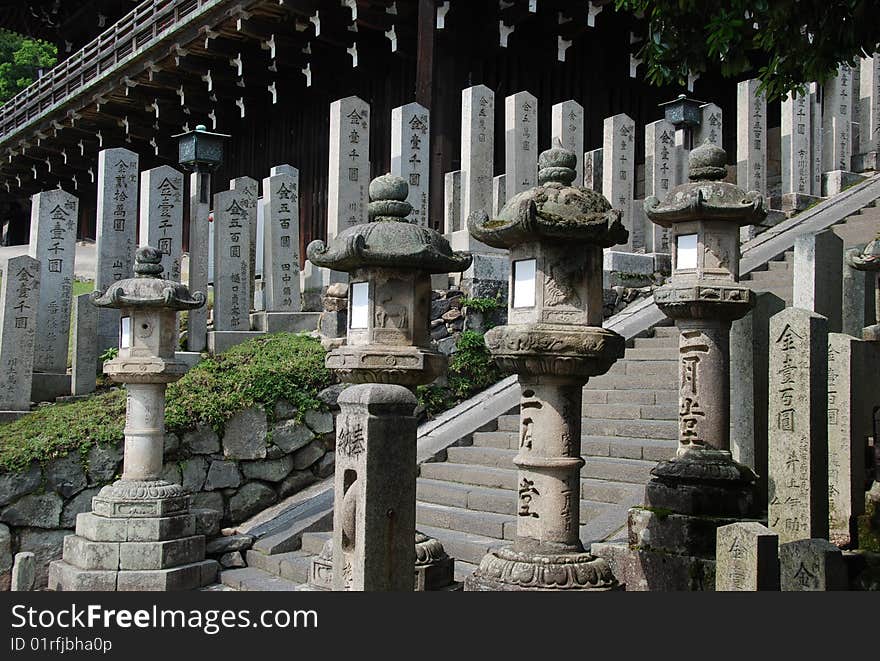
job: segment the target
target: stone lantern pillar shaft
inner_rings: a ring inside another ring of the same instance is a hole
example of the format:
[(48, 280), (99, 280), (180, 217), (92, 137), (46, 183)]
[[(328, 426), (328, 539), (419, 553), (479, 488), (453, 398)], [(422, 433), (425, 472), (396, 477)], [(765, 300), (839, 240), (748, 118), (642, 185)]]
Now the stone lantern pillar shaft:
[(160, 478), (163, 466), (164, 434), (165, 383), (129, 383), (125, 386), (127, 391), (123, 478), (127, 480), (155, 480)]
[[(190, 187), (189, 256), (189, 277), (188, 284), (190, 291), (207, 291), (209, 276), (208, 272), (209, 240), (210, 227), (208, 221), (210, 209), (211, 174), (209, 170), (198, 167), (190, 176)], [(187, 347), (189, 351), (203, 351), (207, 346), (207, 306), (189, 311), (187, 319)]]
[(547, 552), (579, 552), (583, 550), (579, 535), (580, 471), (585, 462), (580, 455), (581, 408), (583, 380), (548, 376), (523, 375), (519, 377), (521, 390), (519, 451), (513, 462), (518, 467), (517, 488), (517, 522), (516, 549), (522, 551), (545, 547)]
[(729, 345), (730, 322), (715, 319), (694, 318), (677, 320), (676, 324), (680, 331), (679, 346), (679, 456), (688, 451), (703, 446), (724, 451), (730, 450)]

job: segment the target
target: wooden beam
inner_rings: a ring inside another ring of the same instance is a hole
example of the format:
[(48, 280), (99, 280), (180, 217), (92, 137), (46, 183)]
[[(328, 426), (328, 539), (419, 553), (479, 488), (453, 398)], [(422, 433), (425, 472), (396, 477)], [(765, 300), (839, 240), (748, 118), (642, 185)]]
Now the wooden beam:
[(435, 12), (436, 8), (434, 0), (419, 0), (417, 50), (416, 84), (415, 95), (416, 101), (430, 110), (433, 98), (434, 63), (435, 41)]

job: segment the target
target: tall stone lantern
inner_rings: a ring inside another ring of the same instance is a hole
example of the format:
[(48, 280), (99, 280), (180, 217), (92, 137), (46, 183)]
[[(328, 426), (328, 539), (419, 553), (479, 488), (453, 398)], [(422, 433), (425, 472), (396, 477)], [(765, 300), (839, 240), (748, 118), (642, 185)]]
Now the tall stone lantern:
[(754, 513), (753, 470), (734, 461), (730, 453), (729, 338), (731, 322), (744, 316), (754, 304), (754, 292), (739, 282), (739, 227), (760, 223), (766, 216), (763, 196), (757, 192), (745, 192), (733, 184), (724, 182), (726, 155), (724, 150), (706, 141), (690, 153), (689, 182), (674, 188), (663, 201), (651, 196), (644, 204), (648, 219), (671, 230), (672, 274), (667, 284), (654, 291), (655, 304), (680, 328), (679, 355), (679, 442), (675, 457), (654, 467), (646, 493), (646, 505), (688, 515), (749, 516)]
[(518, 374), (521, 391), (519, 449), (513, 461), (517, 467), (517, 537), (512, 545), (489, 552), (464, 587), (468, 590), (607, 590), (619, 587), (607, 563), (585, 551), (580, 538), (580, 497), (582, 388), (590, 377), (605, 373), (624, 352), (624, 338), (602, 327), (602, 249), (626, 242), (628, 235), (617, 212), (600, 193), (574, 186), (576, 155), (557, 144), (539, 157), (538, 186), (513, 196), (494, 220), (482, 211), (468, 217), (468, 229), (475, 239), (494, 247), (509, 249), (511, 268), (508, 325), (494, 328), (486, 334), (486, 344), (500, 368)]
[(92, 499), (93, 512), (77, 515), (76, 535), (65, 537), (63, 559), (50, 567), (50, 587), (61, 590), (171, 590), (196, 588), (213, 581), (218, 567), (214, 561), (205, 561), (205, 536), (195, 534), (193, 517), (189, 514), (189, 496), (182, 486), (161, 479), (163, 464), (165, 391), (167, 384), (182, 378), (188, 366), (174, 359), (178, 335), (177, 311), (201, 308), (207, 299), (202, 292), (191, 294), (185, 285), (162, 278), (161, 251), (144, 246), (136, 252), (135, 277), (113, 283), (105, 292), (94, 292), (90, 298), (95, 306), (121, 310), (118, 357), (105, 363), (104, 372), (115, 382), (125, 384), (127, 395), (123, 469), (122, 478), (104, 488)]
[[(189, 290), (207, 292), (209, 276), (208, 269), (210, 227), (208, 221), (210, 208), (212, 172), (223, 162), (225, 143), (229, 135), (208, 131), (205, 125), (197, 125), (195, 130), (171, 136), (178, 139), (179, 164), (192, 173), (190, 178), (189, 229)], [(189, 351), (200, 352), (207, 348), (207, 309), (202, 307), (190, 311), (187, 321), (187, 347)]]
[[(317, 266), (350, 273), (347, 344), (327, 354), (326, 363), (345, 382), (357, 384), (343, 391), (338, 400), (341, 412), (337, 420), (334, 526), (332, 542), (333, 590), (378, 591), (413, 591), (416, 559), (415, 504), (416, 470), (416, 399), (410, 388), (429, 383), (446, 371), (446, 356), (431, 349), (428, 327), (431, 296), (430, 274), (464, 271), (471, 263), (471, 255), (452, 251), (446, 239), (434, 230), (406, 222), (412, 206), (406, 202), (409, 187), (402, 178), (386, 174), (370, 183), (369, 222), (345, 229), (328, 243), (313, 241), (307, 248), (308, 259)], [(421, 549), (437, 548), (420, 538)]]

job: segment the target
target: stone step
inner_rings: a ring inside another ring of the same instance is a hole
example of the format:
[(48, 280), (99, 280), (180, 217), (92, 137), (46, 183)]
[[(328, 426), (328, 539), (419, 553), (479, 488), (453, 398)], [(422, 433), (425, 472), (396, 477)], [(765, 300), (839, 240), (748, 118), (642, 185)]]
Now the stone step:
[(767, 263), (767, 267), (768, 267), (766, 272), (770, 273), (777, 272), (781, 272), (790, 273), (793, 267), (793, 262), (786, 261), (771, 261)]
[[(629, 348), (625, 351), (625, 361), (661, 361), (677, 363), (678, 355), (678, 343), (677, 341), (666, 347), (640, 348), (641, 347)], [(673, 338), (662, 338), (665, 340)]]
[(416, 523), (418, 528), (425, 525), (438, 528), (443, 528), (500, 539), (511, 539), (515, 538), (516, 516), (482, 512), (475, 512), (462, 508), (423, 502), (416, 502)]
[(584, 389), (582, 393), (583, 403), (582, 411), (586, 409), (586, 405), (599, 404), (637, 404), (647, 406), (672, 404), (673, 408), (677, 408), (678, 400), (678, 391), (674, 385), (669, 388), (649, 390), (645, 389), (614, 390), (590, 389)]
[[(617, 418), (583, 417), (581, 421), (581, 435), (583, 439), (592, 436), (615, 436), (660, 439), (677, 439), (678, 431), (677, 415), (668, 415), (664, 418), (649, 418), (645, 419), (627, 418)], [(498, 431), (520, 432), (520, 415), (506, 415), (498, 418)], [(660, 406), (658, 411), (664, 407)]]
[(509, 543), (501, 539), (453, 530), (424, 525), (417, 526), (420, 532), (441, 541), (447, 554), (455, 558), (457, 567), (461, 563), (477, 566), (484, 555), (492, 549)]
[(588, 457), (587, 462), (593, 457), (609, 457), (614, 458), (637, 459), (656, 462), (668, 459), (674, 456), (678, 445), (676, 440), (661, 440), (634, 438), (599, 436), (582, 439), (582, 454)]
[(790, 286), (793, 280), (793, 272), (755, 272), (746, 277), (745, 282), (755, 285), (751, 288), (781, 286)]
[(679, 335), (679, 331), (677, 327), (673, 326), (658, 326), (654, 328), (654, 337), (673, 337), (677, 339)]
[(669, 337), (659, 337), (639, 338), (633, 339), (633, 347), (636, 349), (650, 349), (673, 348), (677, 348), (679, 344), (678, 336), (671, 336)]
[(299, 588), (298, 584), (280, 577), (272, 575), (254, 567), (248, 567), (240, 569), (222, 570), (220, 577), (222, 584), (236, 590), (245, 591), (295, 591)]
[[(500, 468), (476, 465), (455, 464), (446, 462), (422, 464), (420, 473), (423, 478), (480, 486), (505, 489), (512, 492), (517, 486), (517, 473), (512, 465), (508, 468)], [(646, 480), (634, 483), (582, 477), (580, 481), (581, 485), (581, 499), (612, 504), (629, 501), (634, 498), (640, 500)]]
[(678, 369), (678, 363), (674, 360), (633, 360), (625, 359), (619, 361), (613, 365), (606, 374), (609, 376), (632, 376), (640, 378), (644, 376), (653, 375), (660, 376), (674, 380)]
[(314, 555), (320, 554), (325, 542), (332, 537), (332, 532), (316, 532), (303, 534), (301, 551)]
[(455, 581), (462, 583), (477, 569), (479, 565), (457, 560), (456, 558), (454, 570), (454, 577)]
[[(650, 478), (650, 470), (656, 465), (656, 461), (590, 456), (581, 470), (582, 477), (601, 479), (612, 481), (645, 484)], [(447, 451), (447, 464), (473, 465), (514, 470), (513, 459), (517, 451), (493, 448), (459, 447), (450, 447)], [(443, 464), (423, 464), (423, 477), (430, 477), (424, 474), (424, 469), (430, 466), (438, 466)], [(485, 486), (512, 488), (501, 484), (493, 484)]]
[(640, 389), (664, 389), (676, 388), (675, 379), (670, 380), (669, 375), (645, 375), (641, 376), (637, 375), (625, 374), (627, 375), (606, 375), (594, 377), (586, 384), (585, 388), (590, 389), (594, 389), (607, 390), (612, 389), (617, 390)]
[(310, 565), (313, 554), (302, 550), (283, 552), (268, 555), (252, 549), (247, 552), (246, 558), (249, 567), (253, 567), (272, 575), (279, 576), (285, 579), (299, 583), (305, 583), (308, 579)]
[[(420, 502), (444, 505), (466, 509), (477, 512), (487, 512), (512, 516), (517, 515), (517, 503), (515, 491), (506, 489), (485, 487), (424, 478), (419, 478), (417, 482), (417, 498)], [(585, 524), (594, 519), (601, 513), (606, 504), (580, 500), (580, 523)]]

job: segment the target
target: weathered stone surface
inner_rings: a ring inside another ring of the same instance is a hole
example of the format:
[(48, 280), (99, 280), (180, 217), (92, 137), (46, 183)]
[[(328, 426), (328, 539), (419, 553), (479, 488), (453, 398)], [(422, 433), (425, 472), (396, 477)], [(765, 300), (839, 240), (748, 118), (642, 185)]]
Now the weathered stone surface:
[(12, 567), (13, 563), (12, 546), (12, 540), (10, 528), (7, 525), (0, 523), (0, 591), (8, 590), (8, 583), (4, 584), (4, 577), (5, 575), (8, 582), (8, 573)]
[(804, 195), (812, 194), (813, 187), (811, 175), (812, 161), (812, 134), (810, 100), (809, 94), (796, 96), (791, 93), (782, 101), (781, 132), (782, 185), (782, 193), (796, 193)]
[(78, 514), (91, 511), (92, 502), (92, 498), (98, 494), (101, 487), (92, 487), (79, 492), (76, 496), (66, 502), (63, 508), (59, 525), (63, 528), (72, 528), (76, 523), (76, 518)]
[(445, 173), (444, 182), (444, 232), (449, 233), (463, 229), (461, 216), (462, 210), (462, 174), (460, 170)]
[(251, 196), (245, 192), (245, 188), (219, 192), (214, 197), (214, 278), (214, 299), (213, 318), (215, 331), (250, 331), (250, 311), (252, 304), (253, 283), (250, 270), (251, 234), (252, 215), (250, 210)]
[(225, 456), (234, 459), (260, 459), (266, 457), (266, 445), (267, 423), (266, 416), (263, 410), (259, 408), (249, 408), (235, 414), (230, 420), (226, 422), (223, 439), (223, 451)]
[(427, 227), (429, 223), (430, 197), (429, 176), (431, 152), (430, 145), (430, 111), (416, 102), (392, 109), (391, 123), (391, 173), (405, 179), (409, 185), (406, 201), (412, 206), (412, 211), (409, 215), (409, 219), (420, 226)]
[(635, 137), (635, 123), (627, 114), (619, 114), (605, 119), (604, 125), (602, 193), (614, 208), (622, 212), (621, 221), (629, 233), (627, 243), (618, 247), (621, 251), (630, 251), (634, 246), (634, 233), (632, 207), (634, 197)]
[(780, 545), (779, 550), (781, 589), (785, 591), (817, 591), (846, 590), (848, 585), (846, 567), (840, 549), (825, 539), (803, 539)]
[[(678, 161), (679, 154), (675, 144), (675, 126), (664, 118), (645, 125), (645, 198), (655, 196), (661, 200), (665, 198), (676, 184), (675, 174), (679, 166)], [(669, 252), (669, 230), (653, 223), (648, 222), (645, 228), (646, 248), (655, 252)], [(644, 221), (644, 212), (634, 208), (634, 219), (637, 214)]]
[(478, 85), (462, 90), (461, 152), (461, 186), (462, 208), (461, 216), (463, 225), (472, 212), (490, 209), (492, 201), (492, 177), (493, 173), (495, 112), (494, 91), (483, 85)]
[(843, 242), (833, 231), (827, 230), (821, 233), (800, 235), (796, 238), (793, 269), (793, 306), (817, 313), (828, 318), (828, 332), (841, 332), (842, 323)]
[(338, 409), (337, 401), (340, 394), (352, 384), (345, 383), (338, 383), (327, 387), (318, 394), (318, 399), (331, 409)]
[(299, 450), (293, 455), (294, 467), (297, 470), (304, 470), (312, 465), (325, 454), (326, 450), (324, 446), (318, 441), (313, 441), (310, 444)]
[(285, 400), (280, 400), (275, 403), (273, 410), (275, 419), (278, 420), (285, 420), (293, 418), (297, 415), (298, 411), (297, 407)]
[(216, 511), (223, 514), (225, 510), (223, 497), (221, 493), (217, 492), (201, 492), (193, 495), (191, 508), (194, 510), (209, 510)]
[(779, 535), (781, 543), (802, 539), (828, 537), (827, 341), (827, 322), (824, 317), (798, 308), (789, 308), (771, 317), (770, 325), (769, 443), (768, 496), (768, 526)]
[[(219, 533), (220, 527), (220, 520), (222, 516), (222, 512), (215, 509), (205, 509), (192, 507), (189, 512), (193, 518), (195, 534), (211, 537)], [(219, 504), (222, 508), (222, 497)]]
[(73, 339), (71, 373), (71, 395), (83, 395), (93, 392), (96, 388), (96, 376), (99, 361), (97, 333), (98, 317), (98, 310), (91, 303), (89, 299), (90, 294), (82, 294), (73, 299), (72, 330)]
[(48, 579), (48, 567), (50, 562), (61, 557), (64, 537), (69, 534), (69, 530), (49, 530), (37, 528), (22, 528), (19, 532), (19, 552), (30, 551), (34, 553), (36, 557), (37, 578), (35, 582), (37, 589), (44, 587)]
[(296, 422), (295, 420), (289, 419), (279, 423), (273, 426), (271, 436), (272, 442), (286, 453), (293, 453), (306, 445), (315, 438), (315, 434), (303, 423)]
[(263, 179), (263, 219), (264, 223), (263, 246), (263, 275), (265, 298), (265, 309), (270, 312), (299, 312), (301, 308), (299, 263), (299, 171), (290, 165), (275, 166), (269, 177)]
[(30, 591), (34, 589), (36, 578), (36, 566), (35, 561), (36, 557), (33, 552), (21, 552), (16, 554), (12, 571), (11, 584), (10, 591)]
[(210, 491), (224, 488), (237, 487), (241, 484), (241, 475), (235, 462), (229, 461), (212, 461), (207, 473), (207, 478), (204, 484), (205, 490)]
[(29, 493), (35, 490), (39, 487), (42, 477), (39, 463), (34, 462), (25, 470), (21, 472), (10, 472), (0, 473), (0, 506), (5, 505), (15, 500), (24, 494)]
[(115, 570), (119, 568), (119, 542), (96, 542), (77, 535), (70, 535), (64, 538), (63, 547), (63, 556), (66, 562), (86, 570)]
[(316, 482), (318, 479), (311, 471), (297, 471), (285, 478), (278, 487), (278, 493), (280, 498), (285, 498), (295, 493)]
[(603, 148), (599, 148), (584, 153), (584, 173), (583, 186), (588, 189), (598, 192), (602, 192), (603, 172)]
[(274, 460), (264, 460), (252, 462), (243, 462), (241, 465), (244, 476), (249, 479), (254, 479), (272, 482), (277, 482), (283, 480), (290, 472), (293, 468), (294, 462), (292, 455), (288, 455)]
[(335, 452), (327, 452), (318, 462), (314, 467), (315, 472), (319, 477), (324, 478), (328, 477), (334, 473), (335, 467)]
[(7, 259), (2, 266), (5, 276), (0, 283), (0, 367), (4, 375), (0, 385), (0, 411), (27, 411), (30, 407), (32, 393), (34, 361), (34, 349), (37, 336), (38, 313), (41, 308), (39, 298), (42, 265), (39, 261), (25, 255)]
[(15, 526), (28, 526), (38, 528), (55, 528), (59, 527), (63, 503), (63, 499), (55, 493), (48, 493), (44, 494), (31, 494), (24, 496), (4, 509), (0, 515), (0, 521)]
[(756, 522), (740, 522), (718, 527), (716, 534), (716, 591), (778, 591), (780, 583), (778, 549), (778, 536), (768, 528)]
[(219, 558), (219, 564), (225, 568), (239, 568), (247, 566), (243, 554), (237, 551), (222, 554)]
[(823, 99), (824, 107), (822, 116), (823, 120), (823, 168), (825, 172), (838, 170), (849, 171), (851, 166), (852, 146), (852, 120), (853, 82), (852, 67), (846, 62), (839, 66), (837, 75), (825, 82)]
[(368, 189), (370, 178), (370, 105), (355, 95), (330, 103), (330, 156), (328, 191), (328, 237), (333, 238), (349, 226), (367, 222)]
[(40, 331), (35, 338), (33, 369), (39, 372), (66, 373), (67, 361), (76, 235), (78, 216), (78, 199), (59, 188), (37, 194), (32, 197), (29, 256), (40, 261), (41, 269), (39, 283), (39, 305), (35, 324)]
[(175, 433), (166, 432), (164, 436), (163, 445), (163, 452), (166, 456), (170, 453), (176, 452), (180, 446), (180, 439)]
[(181, 259), (183, 251), (183, 239), (184, 178), (182, 173), (166, 164), (143, 172), (141, 176), (140, 197), (140, 230), (139, 242), (142, 246), (147, 245), (158, 248), (162, 254), (162, 265), (165, 278), (175, 281), (181, 281)]
[(194, 454), (211, 454), (221, 452), (220, 440), (215, 431), (209, 425), (199, 425), (196, 430), (185, 433), (182, 440), (183, 448)]
[(711, 143), (719, 147), (723, 147), (723, 113), (721, 108), (717, 105), (713, 103), (708, 103), (700, 107), (702, 116), (701, 125), (694, 130), (694, 136), (693, 143), (694, 147), (701, 145), (707, 140)]
[(69, 498), (86, 487), (86, 477), (79, 454), (74, 451), (65, 456), (51, 461), (46, 468), (45, 473), (46, 488), (55, 491), (64, 498)]
[(232, 551), (244, 551), (250, 549), (254, 542), (255, 538), (251, 535), (235, 535), (221, 536), (212, 540), (206, 544), (205, 553), (212, 556), (226, 553)]
[(182, 484), (182, 475), (180, 465), (176, 462), (168, 462), (163, 467), (160, 477), (161, 479), (171, 483)]
[(584, 151), (584, 108), (574, 100), (568, 100), (553, 105), (551, 109), (551, 139), (558, 139), (563, 147), (575, 153), (577, 160), (575, 168), (576, 174), (575, 180), (576, 185), (580, 185), (584, 177), (583, 159)]
[(88, 468), (87, 475), (91, 484), (107, 482), (113, 479), (119, 472), (122, 459), (122, 448), (121, 444), (97, 444), (91, 448), (88, 454), (87, 461)]
[(268, 486), (258, 482), (251, 482), (241, 487), (229, 500), (229, 518), (236, 523), (246, 519), (272, 504), (278, 499), (275, 492)]
[(527, 92), (519, 92), (505, 98), (505, 156), (506, 194), (508, 199), (520, 192), (537, 185), (538, 135), (538, 102), (535, 96)]
[(200, 491), (204, 486), (208, 468), (208, 462), (204, 457), (199, 456), (192, 457), (181, 462), (182, 479), (181, 484), (185, 490), (194, 493)]
[[(164, 569), (199, 561), (204, 558), (205, 550), (205, 540), (203, 536), (192, 536), (179, 539), (164, 541), (134, 542), (124, 542), (119, 544), (119, 569), (124, 570), (151, 570)], [(121, 577), (126, 572), (120, 572)]]
[(305, 413), (304, 419), (306, 424), (317, 434), (325, 434), (334, 432), (334, 419), (332, 414), (324, 411), (316, 411), (312, 410)]
[(737, 111), (736, 115), (737, 131), (737, 184), (745, 191), (757, 191), (763, 193), (767, 192), (767, 109), (766, 96), (758, 91), (760, 81), (755, 78), (737, 83)]

